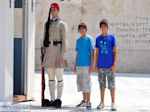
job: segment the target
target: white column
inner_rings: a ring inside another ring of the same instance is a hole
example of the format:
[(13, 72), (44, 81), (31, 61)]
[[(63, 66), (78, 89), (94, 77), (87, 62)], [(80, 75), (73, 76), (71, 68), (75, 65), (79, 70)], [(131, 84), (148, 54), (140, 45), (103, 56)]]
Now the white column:
[(25, 36), (24, 34), (25, 42), (25, 56), (26, 56), (25, 61), (26, 65), (25, 63), (25, 69), (26, 67), (25, 71), (26, 79), (25, 77), (26, 81), (25, 90), (26, 90), (27, 100), (29, 100), (33, 98), (34, 92), (33, 94), (34, 90), (34, 81), (35, 65), (35, 0), (27, 0), (26, 3), (26, 8), (28, 8), (24, 10), (26, 11), (25, 14), (25, 19), (26, 17), (24, 29)]
[(13, 46), (14, 32), (14, 1), (12, 0), (0, 0), (0, 106), (2, 106), (7, 105), (7, 106), (12, 104), (13, 100), (13, 52), (14, 44)]

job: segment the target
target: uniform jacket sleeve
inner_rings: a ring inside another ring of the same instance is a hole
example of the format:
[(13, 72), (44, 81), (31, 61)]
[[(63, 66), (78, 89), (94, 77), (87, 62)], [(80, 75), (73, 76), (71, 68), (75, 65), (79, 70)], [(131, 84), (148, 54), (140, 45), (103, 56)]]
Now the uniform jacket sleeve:
[(68, 28), (66, 23), (64, 22), (62, 22), (61, 25), (61, 34), (62, 44), (61, 57), (62, 58), (66, 59), (66, 54), (68, 43)]

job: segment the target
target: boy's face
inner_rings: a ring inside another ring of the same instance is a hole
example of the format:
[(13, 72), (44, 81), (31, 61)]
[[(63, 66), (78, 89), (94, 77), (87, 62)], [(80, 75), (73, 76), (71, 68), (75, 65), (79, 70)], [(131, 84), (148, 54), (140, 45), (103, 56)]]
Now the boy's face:
[(77, 31), (82, 35), (86, 34), (86, 28), (82, 27), (79, 27), (81, 28)]
[(51, 13), (53, 18), (58, 17), (59, 11), (57, 8), (51, 8)]
[(103, 32), (107, 32), (108, 30), (108, 26), (104, 24), (103, 23), (100, 27), (100, 28), (102, 31)]

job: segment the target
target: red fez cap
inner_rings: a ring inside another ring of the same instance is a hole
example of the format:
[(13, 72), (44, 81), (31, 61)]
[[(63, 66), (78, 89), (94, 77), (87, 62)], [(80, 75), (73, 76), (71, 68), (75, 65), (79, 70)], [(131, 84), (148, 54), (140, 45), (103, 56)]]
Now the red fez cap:
[(52, 3), (50, 8), (59, 8), (59, 5), (56, 3)]

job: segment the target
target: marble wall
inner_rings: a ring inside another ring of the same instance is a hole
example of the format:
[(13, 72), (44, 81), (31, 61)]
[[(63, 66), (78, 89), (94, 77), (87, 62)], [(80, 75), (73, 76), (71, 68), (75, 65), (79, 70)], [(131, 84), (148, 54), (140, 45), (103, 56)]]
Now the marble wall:
[(37, 0), (36, 13), (36, 32), (35, 37), (36, 41), (35, 48), (35, 66), (36, 70), (39, 70), (41, 66), (40, 63), (40, 48), (43, 37), (44, 25), (45, 21), (46, 22), (50, 5), (52, 2), (56, 2), (60, 4), (60, 17), (66, 21), (68, 25), (69, 31), (69, 44), (67, 52), (67, 55), (70, 66), (66, 70), (72, 71), (73, 69), (75, 57), (75, 48), (76, 40), (79, 36), (77, 29), (79, 23), (84, 22), (87, 24), (88, 30), (88, 34), (92, 36), (95, 40), (97, 36), (101, 34), (101, 32), (99, 28), (99, 24), (100, 20), (104, 18), (108, 19), (109, 23), (109, 32), (115, 35), (117, 40), (118, 50), (118, 59), (117, 72), (144, 73), (150, 73), (149, 64), (150, 66), (150, 57), (149, 59), (150, 53), (150, 12), (149, 14), (150, 9), (149, 4), (150, 6), (150, 0), (116, 0), (66, 0), (62, 1), (58, 0)]

